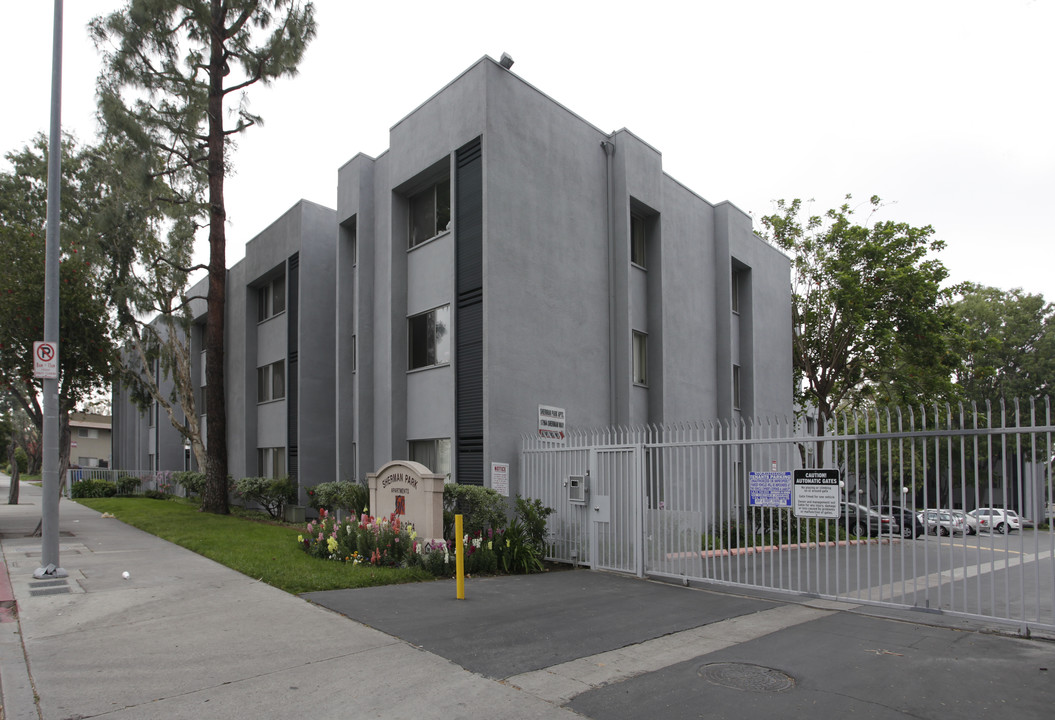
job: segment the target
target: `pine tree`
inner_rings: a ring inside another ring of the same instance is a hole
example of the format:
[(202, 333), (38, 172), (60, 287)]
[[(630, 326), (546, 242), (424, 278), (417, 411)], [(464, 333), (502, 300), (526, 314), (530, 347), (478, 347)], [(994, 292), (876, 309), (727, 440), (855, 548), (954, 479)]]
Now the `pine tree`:
[[(138, 143), (162, 164), (151, 172), (164, 179), (171, 194), (158, 200), (183, 208), (184, 217), (200, 217), (209, 227), (208, 293), (205, 344), (206, 361), (207, 467), (202, 509), (213, 513), (228, 513), (226, 413), (224, 379), (224, 317), (226, 271), (224, 182), (229, 171), (232, 138), (261, 120), (247, 109), (245, 90), (257, 82), (267, 85), (278, 78), (295, 75), (306, 48), (315, 35), (314, 4), (284, 0), (130, 0), (124, 9), (94, 20), (91, 25), (96, 44), (104, 55), (104, 69), (98, 83), (100, 115), (106, 130)], [(230, 128), (224, 122), (230, 109), (236, 119)]]

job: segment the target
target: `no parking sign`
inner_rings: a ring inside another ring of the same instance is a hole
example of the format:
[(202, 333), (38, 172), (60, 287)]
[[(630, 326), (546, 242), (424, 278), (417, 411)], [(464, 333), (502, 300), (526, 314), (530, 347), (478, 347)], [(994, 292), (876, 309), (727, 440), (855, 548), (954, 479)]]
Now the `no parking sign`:
[(40, 379), (58, 379), (58, 350), (57, 343), (53, 342), (35, 341), (33, 348), (34, 372), (34, 377)]

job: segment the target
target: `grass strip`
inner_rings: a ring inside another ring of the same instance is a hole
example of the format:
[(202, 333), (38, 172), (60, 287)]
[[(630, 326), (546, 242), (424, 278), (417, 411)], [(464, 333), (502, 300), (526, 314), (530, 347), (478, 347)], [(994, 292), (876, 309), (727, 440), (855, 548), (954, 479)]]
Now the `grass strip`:
[(253, 578), (294, 594), (332, 589), (353, 588), (432, 580), (432, 576), (419, 568), (381, 568), (313, 558), (302, 550), (296, 538), (303, 532), (296, 528), (236, 515), (223, 516), (199, 511), (196, 504), (175, 500), (160, 500), (138, 497), (79, 499), (75, 501), (102, 513), (111, 513), (120, 521), (190, 550)]

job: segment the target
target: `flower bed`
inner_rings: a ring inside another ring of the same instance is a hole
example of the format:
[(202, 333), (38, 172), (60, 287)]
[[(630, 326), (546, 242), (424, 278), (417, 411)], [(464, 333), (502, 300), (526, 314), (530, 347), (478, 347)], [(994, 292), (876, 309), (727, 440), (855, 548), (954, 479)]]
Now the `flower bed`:
[[(437, 577), (451, 577), (457, 566), (453, 540), (419, 538), (413, 526), (394, 514), (386, 518), (378, 518), (363, 514), (357, 521), (353, 519), (338, 521), (334, 515), (320, 509), (320, 519), (308, 522), (305, 533), (298, 536), (298, 541), (309, 555), (322, 559), (353, 564), (368, 564), (379, 567), (421, 567)], [(515, 519), (504, 529), (475, 530), (463, 537), (465, 552), (465, 574), (481, 574), (538, 572), (543, 569), (540, 552), (533, 545), (523, 526)]]

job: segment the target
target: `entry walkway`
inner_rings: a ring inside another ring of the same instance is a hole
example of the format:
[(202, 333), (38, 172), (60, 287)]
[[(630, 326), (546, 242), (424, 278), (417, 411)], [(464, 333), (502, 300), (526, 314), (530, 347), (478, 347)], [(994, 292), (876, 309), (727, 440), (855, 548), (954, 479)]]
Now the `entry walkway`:
[[(947, 717), (958, 710), (975, 714), (1000, 709), (1025, 717), (1044, 717), (1050, 709), (1055, 644), (991, 634), (963, 621), (941, 624), (942, 616), (892, 612), (880, 618), (873, 608), (731, 594), (581, 570), (467, 580), (467, 600), (457, 601), (450, 581), (292, 596), (65, 499), (60, 502), (60, 561), (70, 575), (65, 581), (32, 579), (40, 560), (40, 539), (28, 537), (40, 516), (40, 488), (24, 484), (19, 506), (0, 505), (0, 545), (10, 582), (0, 593), (18, 612), (0, 624), (0, 680), (5, 718), (251, 718), (292, 716), (402, 718), (641, 718), (663, 713), (665, 718), (793, 716), (796, 709), (873, 717)], [(747, 689), (762, 677), (791, 681), (783, 690)], [(7, 477), (0, 477), (0, 497), (6, 497)]]

